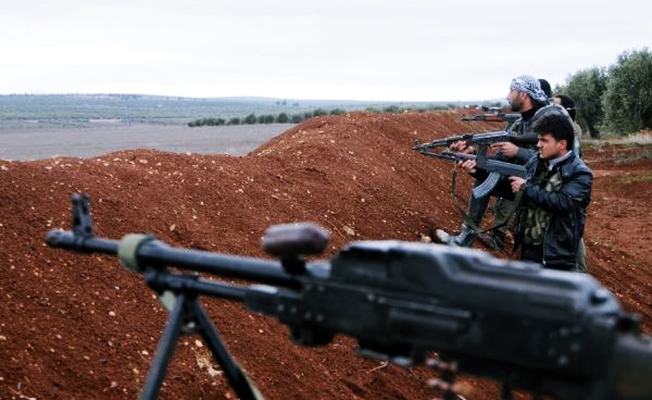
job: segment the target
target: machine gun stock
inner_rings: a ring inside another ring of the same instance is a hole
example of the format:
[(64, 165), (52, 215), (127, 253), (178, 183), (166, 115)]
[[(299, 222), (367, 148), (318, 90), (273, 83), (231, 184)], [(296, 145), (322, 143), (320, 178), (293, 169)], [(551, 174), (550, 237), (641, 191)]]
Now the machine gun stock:
[[(589, 275), (543, 269), (540, 265), (499, 259), (478, 250), (423, 243), (388, 240), (351, 242), (328, 260), (307, 262), (302, 255), (321, 253), (327, 246), (329, 234), (314, 224), (281, 225), (269, 228), (262, 243), (265, 249), (280, 259), (276, 261), (168, 246), (151, 235), (129, 234), (120, 241), (96, 237), (91, 226), (89, 196), (73, 195), (73, 231), (52, 230), (45, 235), (48, 246), (86, 254), (101, 253), (116, 256), (134, 273), (141, 274), (171, 314), (163, 333), (143, 390), (142, 399), (156, 398), (176, 342), (182, 333), (200, 333), (240, 399), (258, 399), (261, 395), (231, 357), (197, 298), (204, 295), (242, 302), (248, 310), (276, 318), (289, 329), (293, 342), (307, 347), (328, 344), (336, 333), (355, 338), (361, 354), (391, 361), (406, 367), (425, 363), (430, 366), (456, 363), (459, 371), (504, 382), (504, 386), (562, 400), (594, 399), (644, 400), (652, 398), (652, 342), (641, 334), (638, 319), (622, 312), (616, 298)], [(195, 272), (254, 281), (251, 286), (237, 285), (200, 277)], [(444, 363), (426, 362), (435, 351)], [(448, 370), (447, 379), (452, 388), (454, 373)], [(449, 390), (444, 398), (455, 399)]]

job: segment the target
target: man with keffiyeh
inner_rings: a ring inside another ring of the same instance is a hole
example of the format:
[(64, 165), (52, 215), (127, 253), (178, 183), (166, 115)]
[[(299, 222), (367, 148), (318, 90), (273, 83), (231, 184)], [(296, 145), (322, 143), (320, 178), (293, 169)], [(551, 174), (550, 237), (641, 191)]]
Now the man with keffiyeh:
[[(530, 122), (536, 111), (547, 104), (548, 97), (541, 88), (539, 80), (529, 75), (523, 75), (513, 79), (510, 84), (510, 90), (506, 98), (512, 111), (520, 113), (522, 118), (513, 125), (512, 132), (516, 135), (531, 135)], [(460, 234), (453, 236), (441, 230), (437, 230), (437, 236), (443, 242), (454, 246), (471, 247), (479, 235), (483, 217), (488, 207), (490, 195), (480, 199), (475, 197), (472, 191), (469, 198), (468, 214)], [(510, 142), (492, 144), (493, 149), (498, 151), (503, 160), (523, 165), (536, 153), (535, 149), (516, 146)], [(500, 221), (493, 227), (494, 233), (503, 244), (509, 216), (503, 216), (504, 221)], [(466, 146), (466, 142), (458, 142), (451, 146), (452, 150), (461, 151), (469, 153), (476, 150)], [(474, 187), (480, 185), (485, 180), (475, 178)]]

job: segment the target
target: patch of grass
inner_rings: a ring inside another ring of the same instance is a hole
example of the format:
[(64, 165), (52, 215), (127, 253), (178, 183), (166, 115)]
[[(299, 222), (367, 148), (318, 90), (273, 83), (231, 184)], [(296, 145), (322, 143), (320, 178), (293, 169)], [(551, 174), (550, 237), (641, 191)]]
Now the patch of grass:
[(621, 145), (625, 147), (644, 145), (652, 145), (652, 131), (640, 131), (640, 132), (625, 136), (607, 136), (601, 139), (581, 139), (582, 146), (586, 146), (586, 148), (591, 148), (599, 151), (608, 145)]
[(652, 174), (633, 174), (631, 175), (622, 175), (617, 178), (617, 182), (620, 184), (628, 184), (643, 183), (641, 182), (648, 183), (652, 183)]
[(630, 164), (639, 161), (652, 160), (652, 132), (648, 131), (643, 131), (624, 137), (612, 137), (601, 139), (590, 139), (582, 140), (582, 146), (584, 150), (589, 149), (598, 153), (611, 153), (611, 161), (619, 165)]
[(613, 159), (614, 163), (620, 165), (626, 164), (630, 164), (639, 161), (648, 160), (652, 160), (652, 146), (648, 147), (645, 147), (636, 152), (630, 153), (618, 154), (614, 154)]
[(620, 139), (620, 142), (625, 143), (638, 144), (647, 145), (652, 144), (652, 131), (641, 131), (641, 132), (627, 136), (627, 137)]

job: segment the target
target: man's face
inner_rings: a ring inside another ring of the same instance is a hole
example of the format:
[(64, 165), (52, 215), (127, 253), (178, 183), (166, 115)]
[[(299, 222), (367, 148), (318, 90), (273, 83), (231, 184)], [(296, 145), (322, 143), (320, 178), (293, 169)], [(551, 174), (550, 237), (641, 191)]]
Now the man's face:
[(556, 141), (552, 135), (548, 133), (543, 133), (539, 135), (537, 146), (539, 151), (539, 155), (540, 159), (547, 160), (554, 159), (560, 157), (566, 153), (566, 144), (567, 146), (566, 140)]
[(516, 112), (521, 112), (523, 108), (523, 97), (524, 93), (514, 90), (510, 90), (506, 98), (510, 106), (511, 111)]
[(557, 97), (555, 97), (554, 100), (554, 104), (559, 105), (561, 105), (561, 99)]

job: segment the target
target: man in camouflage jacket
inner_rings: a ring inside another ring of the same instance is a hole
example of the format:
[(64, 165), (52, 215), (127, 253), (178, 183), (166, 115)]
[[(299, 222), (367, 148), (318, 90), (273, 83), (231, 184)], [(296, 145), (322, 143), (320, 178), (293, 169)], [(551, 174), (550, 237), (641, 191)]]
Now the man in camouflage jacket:
[(562, 106), (551, 105), (543, 108), (536, 113), (532, 121), (532, 130), (539, 135), (538, 155), (531, 158), (526, 164), (526, 178), (510, 177), (511, 193), (522, 193), (517, 216), (515, 246), (521, 248), (520, 260), (539, 262), (548, 268), (573, 271), (577, 269), (577, 252), (584, 230), (587, 214), (586, 209), (590, 202), (593, 177), (592, 171), (586, 165), (574, 152), (575, 135), (572, 121)]

